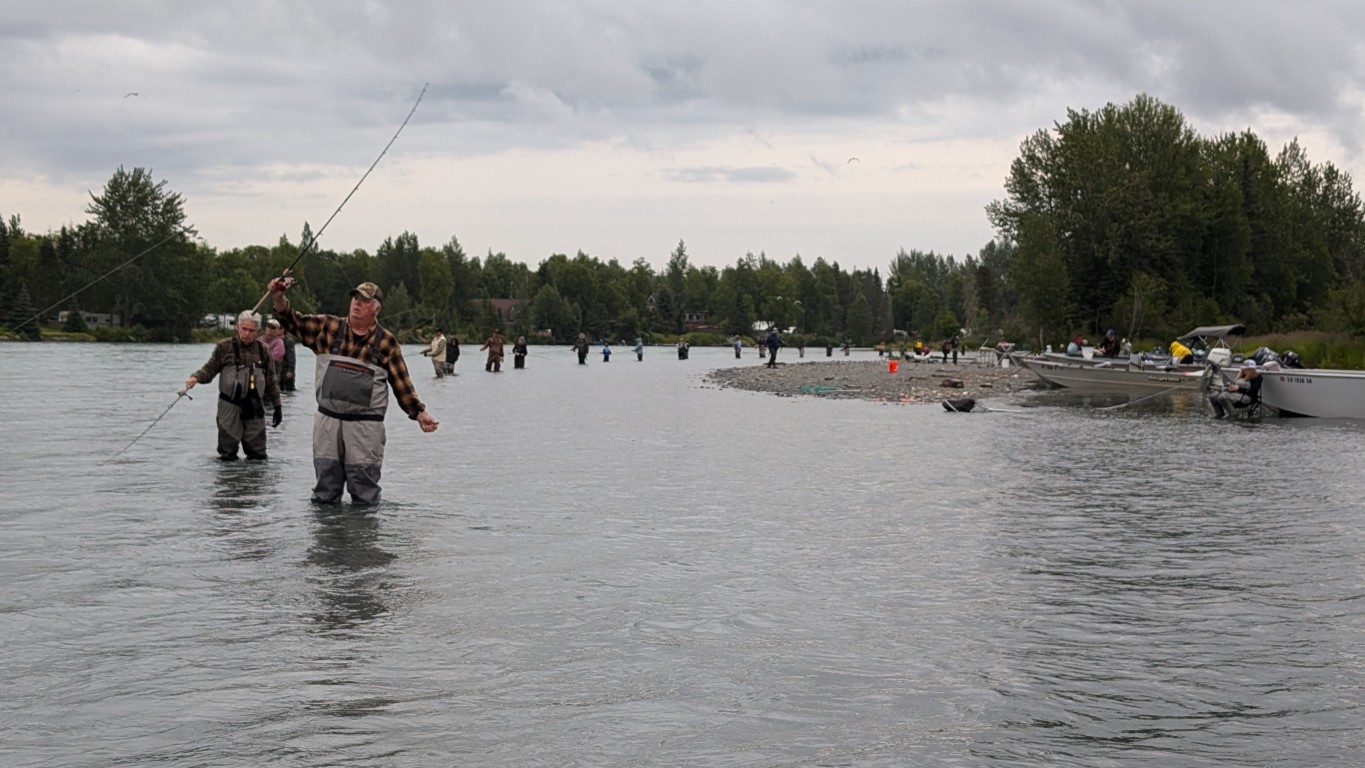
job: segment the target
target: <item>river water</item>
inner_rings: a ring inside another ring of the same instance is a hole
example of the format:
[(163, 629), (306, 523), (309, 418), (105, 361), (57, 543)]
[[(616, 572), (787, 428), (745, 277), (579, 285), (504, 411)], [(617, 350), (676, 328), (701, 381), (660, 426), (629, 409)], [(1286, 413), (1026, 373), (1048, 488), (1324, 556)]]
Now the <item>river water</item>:
[[(408, 349), (420, 394), (443, 424), (434, 435), (391, 417), (382, 504), (373, 512), (311, 505), (310, 393), (287, 397), (284, 427), (270, 432), (270, 462), (222, 464), (214, 458), (214, 387), (176, 401), (183, 379), (208, 356), (209, 346), (2, 344), (0, 366), (6, 427), (0, 446), (0, 691), (0, 764), (7, 766), (1333, 766), (1358, 764), (1365, 749), (1365, 596), (1360, 423), (1270, 419), (1253, 426), (1211, 421), (1199, 402), (1157, 399), (1113, 410), (1047, 393), (991, 403), (1007, 412), (950, 414), (934, 407), (777, 397), (708, 387), (703, 373), (735, 362), (727, 349), (695, 349), (687, 362), (663, 347), (578, 366), (567, 348), (534, 351), (527, 370), (484, 374), (470, 349), (452, 379), (432, 381), (426, 360)], [(311, 383), (311, 354), (301, 350), (301, 380)]]

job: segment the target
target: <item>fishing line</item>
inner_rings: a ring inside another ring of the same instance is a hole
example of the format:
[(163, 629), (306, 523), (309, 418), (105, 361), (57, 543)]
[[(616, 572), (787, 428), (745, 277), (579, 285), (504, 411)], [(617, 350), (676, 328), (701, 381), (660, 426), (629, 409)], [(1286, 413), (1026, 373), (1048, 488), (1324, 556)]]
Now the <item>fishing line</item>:
[(1101, 411), (1105, 411), (1124, 407), (1172, 392), (1177, 390), (1187, 388), (1183, 385), (1174, 387), (1151, 394), (1143, 397), (1113, 406), (1107, 406), (1095, 409)]
[(181, 389), (177, 394), (177, 398), (155, 419), (131, 442), (116, 454), (107, 459), (105, 463), (112, 460), (122, 454), (130, 448), (151, 430), (161, 419), (165, 417), (174, 406), (179, 402), (181, 398), (189, 399), (193, 399), (186, 390)]
[[(294, 267), (299, 261), (314, 245), (326, 229), (371, 173), (393, 144), (411, 119), (421, 101), (430, 83), (424, 83), (423, 87), (407, 116), (394, 134), (360, 179), (318, 231), (305, 243), (296, 257), (283, 271), (281, 279), (288, 277)], [(271, 294), (269, 290), (254, 307), (253, 312), (257, 312)]]
[(10, 331), (15, 331), (36, 319), (40, 318), (109, 276), (167, 242), (178, 235), (193, 232), (193, 227), (181, 227), (156, 243), (110, 270), (36, 315), (14, 326)]

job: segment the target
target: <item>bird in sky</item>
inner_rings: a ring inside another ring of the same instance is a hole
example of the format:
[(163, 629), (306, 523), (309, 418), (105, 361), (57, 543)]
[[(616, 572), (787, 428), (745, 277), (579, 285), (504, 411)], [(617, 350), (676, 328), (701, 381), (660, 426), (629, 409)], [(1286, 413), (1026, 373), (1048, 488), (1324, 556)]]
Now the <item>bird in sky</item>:
[(137, 92), (129, 92), (125, 94), (124, 99), (135, 96), (139, 96), (141, 95)]
[(861, 162), (859, 158), (857, 157), (850, 157), (846, 162), (846, 164), (849, 164), (855, 161)]

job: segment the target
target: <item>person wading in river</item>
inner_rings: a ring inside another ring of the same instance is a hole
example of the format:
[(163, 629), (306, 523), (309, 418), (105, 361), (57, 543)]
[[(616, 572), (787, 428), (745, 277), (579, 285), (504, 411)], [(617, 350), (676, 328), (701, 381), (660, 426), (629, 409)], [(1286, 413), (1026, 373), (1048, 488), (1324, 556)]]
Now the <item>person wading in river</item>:
[(198, 384), (210, 382), (219, 374), (219, 399), (217, 416), (219, 457), (226, 461), (236, 460), (239, 443), (248, 460), (265, 460), (267, 456), (267, 442), (264, 421), (263, 399), (269, 399), (274, 409), (272, 426), (278, 427), (282, 420), (281, 397), (275, 375), (275, 369), (265, 343), (257, 337), (261, 317), (248, 309), (238, 315), (236, 326), (236, 336), (217, 342), (208, 361), (185, 381), (186, 391)]
[(285, 292), (293, 283), (288, 279), (270, 281), (270, 292), (276, 315), (283, 327), (316, 353), (315, 393), (319, 407), (314, 419), (313, 448), (316, 483), (311, 498), (317, 503), (337, 503), (346, 489), (354, 503), (371, 506), (381, 499), (380, 479), (386, 438), (384, 422), (390, 387), (400, 407), (425, 432), (434, 432), (439, 424), (418, 397), (395, 335), (377, 324), (384, 292), (372, 282), (365, 282), (350, 291), (350, 310), (346, 317), (301, 314), (292, 309)]
[(443, 329), (438, 327), (428, 349), (422, 351), (422, 355), (431, 357), (436, 378), (443, 378), (447, 371), (446, 355), (447, 349), (447, 341)]
[(488, 351), (486, 361), (485, 370), (489, 372), (500, 372), (502, 360), (504, 359), (504, 341), (500, 330), (494, 329), (491, 335), (479, 349)]

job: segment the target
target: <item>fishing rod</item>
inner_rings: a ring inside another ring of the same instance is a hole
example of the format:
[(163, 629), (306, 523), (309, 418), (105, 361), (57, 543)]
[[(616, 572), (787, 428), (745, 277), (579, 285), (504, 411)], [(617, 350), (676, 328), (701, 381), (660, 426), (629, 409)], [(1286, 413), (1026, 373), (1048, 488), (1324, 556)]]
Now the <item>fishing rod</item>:
[(188, 394), (187, 390), (182, 389), (177, 392), (177, 398), (155, 419), (131, 442), (121, 450), (105, 461), (111, 461), (128, 450), (130, 448), (151, 430), (161, 419), (165, 417), (174, 406), (183, 398), (192, 400), (194, 398)]
[(1130, 401), (1112, 406), (1108, 406), (1097, 408), (1098, 411), (1105, 411), (1124, 407), (1176, 391), (1176, 390), (1185, 388), (1184, 384), (1164, 390)]
[[(280, 280), (288, 280), (293, 268), (316, 243), (332, 220), (336, 217), (382, 159), (406, 126), (421, 102), (430, 83), (424, 83), (423, 87), (407, 116), (386, 145), (356, 184), (318, 231), (309, 238), (308, 242), (304, 243), (295, 259), (283, 270)], [(252, 311), (256, 313), (270, 296), (271, 291), (267, 290), (266, 294), (257, 302)]]
[(106, 278), (179, 235), (190, 233), (194, 231), (192, 227), (183, 226), (178, 228), (166, 237), (88, 283), (44, 310), (13, 327), (10, 331), (16, 331), (36, 319), (40, 318), (91, 287)]

